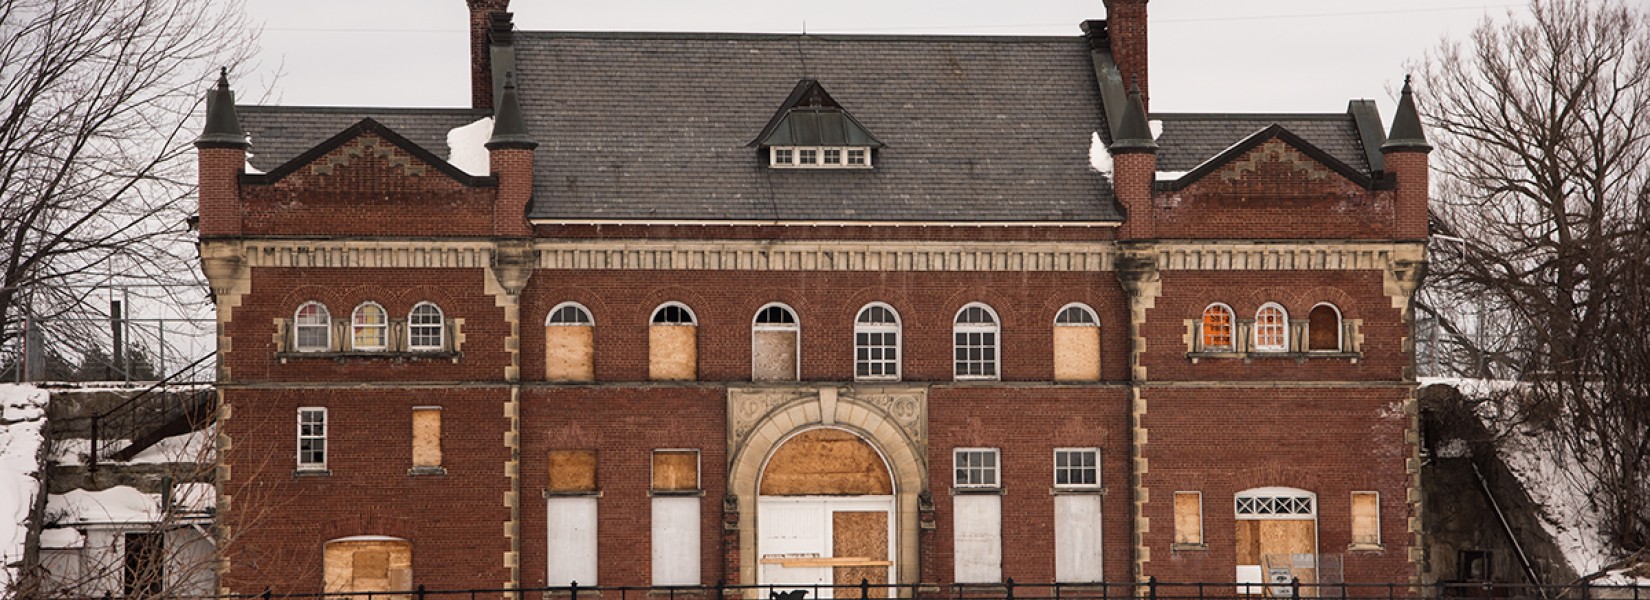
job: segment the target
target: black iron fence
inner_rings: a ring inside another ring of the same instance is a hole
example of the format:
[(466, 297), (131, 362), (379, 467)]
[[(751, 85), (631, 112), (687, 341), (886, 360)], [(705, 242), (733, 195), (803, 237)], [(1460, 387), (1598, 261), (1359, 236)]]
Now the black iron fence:
[(435, 589), (421, 585), (409, 590), (372, 592), (284, 593), (271, 590), (260, 593), (209, 596), (216, 599), (417, 600), (502, 599), (565, 600), (862, 600), (878, 598), (917, 598), (937, 600), (1086, 600), (1129, 599), (1154, 600), (1373, 599), (1425, 598), (1446, 600), (1487, 598), (1513, 600), (1650, 600), (1650, 585), (1604, 585), (1585, 583), (1566, 585), (1542, 585), (1444, 582), (1424, 585), (1405, 583), (1318, 583), (1295, 580), (1274, 583), (1202, 582), (1161, 582), (1153, 578), (1145, 582), (1018, 583), (1011, 579), (991, 584), (880, 584), (862, 580), (856, 584), (665, 586), (578, 586), (477, 589)]

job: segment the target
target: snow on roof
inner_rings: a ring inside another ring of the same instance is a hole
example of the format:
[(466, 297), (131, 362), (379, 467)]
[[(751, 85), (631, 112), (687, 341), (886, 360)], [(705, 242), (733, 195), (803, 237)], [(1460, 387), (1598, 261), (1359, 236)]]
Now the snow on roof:
[(161, 499), (159, 494), (147, 494), (129, 486), (116, 486), (104, 490), (90, 491), (81, 489), (71, 490), (64, 494), (52, 494), (48, 496), (47, 513), (61, 524), (122, 524), (153, 523), (159, 521)]
[[(27, 523), (39, 485), (37, 475), (41, 470), (39, 450), (43, 440), (42, 431), (46, 419), (44, 409), (49, 397), (45, 391), (26, 385), (0, 384), (0, 565), (14, 564), (22, 559), (27, 531)], [(17, 573), (8, 566), (0, 574), (0, 588), (15, 580)]]
[(72, 528), (51, 528), (40, 531), (40, 548), (60, 549), (80, 548), (84, 546), (85, 537), (79, 530)]
[(448, 162), (459, 168), (470, 175), (485, 176), (490, 174), (490, 154), (485, 145), (492, 135), (493, 123), (492, 118), (485, 117), (466, 125), (449, 130), (447, 137), (447, 144), (449, 148)]

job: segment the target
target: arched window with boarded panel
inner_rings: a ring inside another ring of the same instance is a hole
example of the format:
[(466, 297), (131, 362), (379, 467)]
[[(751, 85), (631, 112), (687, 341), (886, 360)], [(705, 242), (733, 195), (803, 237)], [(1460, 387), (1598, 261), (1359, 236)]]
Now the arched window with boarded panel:
[(546, 318), (546, 379), (550, 381), (571, 382), (588, 382), (594, 380), (593, 357), (593, 319), (590, 313), (583, 305), (573, 302), (564, 302), (553, 308)]
[(770, 303), (759, 309), (753, 319), (751, 360), (753, 381), (796, 381), (799, 377), (799, 350), (800, 335), (799, 322), (794, 311), (787, 305), (780, 303)]
[(412, 589), (411, 559), (412, 547), (410, 542), (403, 539), (381, 536), (356, 536), (327, 541), (324, 546), (324, 591), (329, 594), (339, 593), (400, 591)]
[(1337, 352), (1343, 350), (1341, 315), (1337, 307), (1329, 303), (1320, 303), (1313, 307), (1309, 314), (1308, 325), (1308, 350), (1313, 351)]
[(1235, 350), (1233, 343), (1234, 339), (1234, 317), (1232, 309), (1227, 304), (1215, 303), (1206, 307), (1202, 315), (1200, 350), (1207, 352), (1230, 352)]
[(1065, 305), (1056, 315), (1053, 330), (1054, 356), (1054, 381), (1065, 382), (1096, 381), (1100, 378), (1099, 322), (1092, 308), (1079, 302)]
[(690, 381), (696, 378), (697, 351), (696, 344), (697, 319), (690, 309), (680, 302), (667, 302), (656, 308), (650, 320), (649, 335), (649, 355), (650, 379), (665, 381)]

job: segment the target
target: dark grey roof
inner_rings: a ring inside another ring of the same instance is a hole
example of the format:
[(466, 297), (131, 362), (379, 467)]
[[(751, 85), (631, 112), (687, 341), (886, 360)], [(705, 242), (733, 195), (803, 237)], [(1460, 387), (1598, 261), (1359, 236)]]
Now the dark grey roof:
[(372, 118), (437, 156), (449, 156), (446, 140), (447, 131), (490, 115), (490, 111), (474, 109), (327, 107), (240, 106), (236, 108), (242, 125), (251, 138), (250, 163), (259, 170), (270, 171), (291, 159), (316, 146), (365, 118)]
[[(537, 142), (535, 196), (529, 216), (545, 219), (1015, 221), (1120, 221), (1109, 184), (1089, 166), (1090, 137), (1105, 124), (1087, 41), (1079, 37), (834, 36), (718, 34), (524, 33), (515, 36), (523, 109)], [(877, 151), (873, 170), (769, 169), (760, 149), (748, 146), (803, 78), (815, 79), (887, 147)]]
[(1157, 168), (1161, 171), (1189, 171), (1235, 144), (1273, 124), (1277, 124), (1360, 172), (1370, 173), (1370, 166), (1356, 122), (1350, 113), (1315, 114), (1248, 114), (1158, 113), (1150, 116), (1162, 122), (1162, 130), (1157, 140), (1159, 146)]

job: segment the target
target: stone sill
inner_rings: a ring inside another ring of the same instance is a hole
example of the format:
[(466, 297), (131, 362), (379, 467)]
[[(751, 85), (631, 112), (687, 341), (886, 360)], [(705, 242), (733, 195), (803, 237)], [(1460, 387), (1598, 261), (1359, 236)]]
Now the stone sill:
[(445, 476), (447, 472), (446, 468), (441, 466), (418, 466), (408, 469), (408, 476)]
[(1208, 547), (1206, 543), (1178, 543), (1171, 543), (1171, 550), (1176, 552), (1181, 551), (1207, 551)]
[(293, 360), (307, 361), (316, 360), (332, 360), (340, 363), (352, 361), (385, 360), (400, 362), (431, 360), (448, 360), (456, 364), (462, 356), (462, 352), (450, 351), (354, 351), (332, 352), (288, 352), (276, 352), (275, 357), (283, 364)]
[(1362, 352), (1340, 352), (1320, 351), (1298, 352), (1264, 352), (1253, 351), (1249, 352), (1189, 352), (1185, 355), (1191, 363), (1196, 364), (1201, 360), (1224, 359), (1243, 359), (1247, 364), (1257, 359), (1264, 360), (1294, 360), (1298, 363), (1303, 363), (1311, 359), (1335, 359), (1348, 360), (1352, 363), (1356, 363), (1363, 358)]
[(320, 477), (330, 477), (333, 473), (328, 469), (301, 468), (293, 470), (293, 478)]

